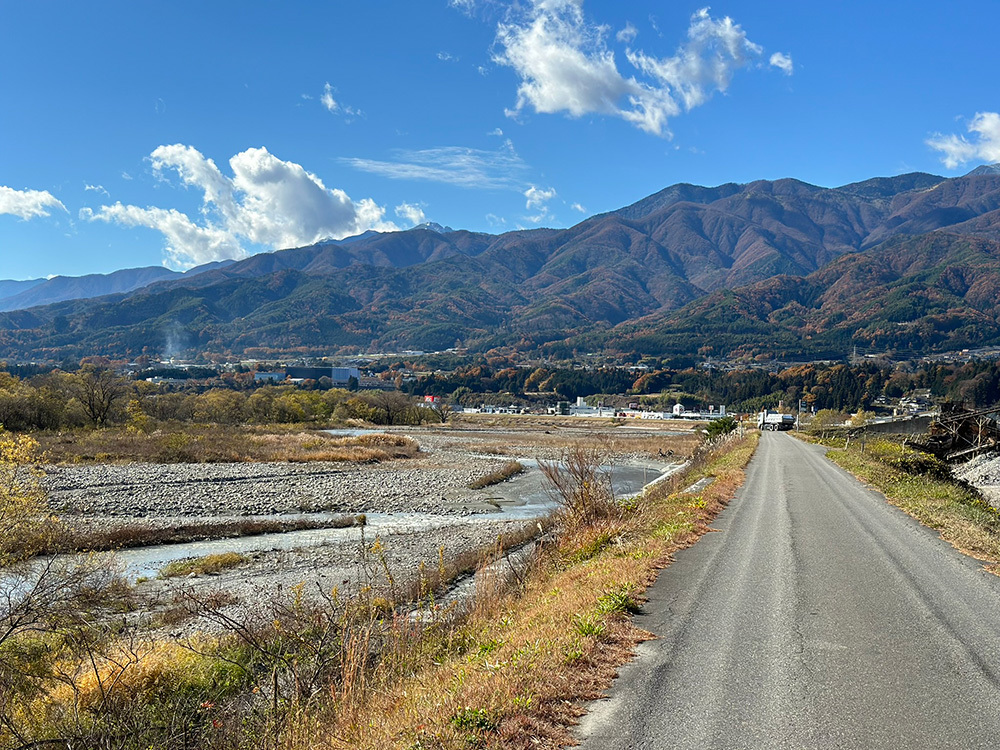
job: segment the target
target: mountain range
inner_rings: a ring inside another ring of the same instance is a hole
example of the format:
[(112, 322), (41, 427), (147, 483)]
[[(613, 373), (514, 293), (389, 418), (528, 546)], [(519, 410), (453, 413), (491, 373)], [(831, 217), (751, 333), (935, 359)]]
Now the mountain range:
[(228, 265), (233, 261), (223, 261), (202, 265), (183, 273), (156, 266), (120, 270), (107, 274), (91, 274), (78, 277), (62, 276), (21, 281), (5, 280), (0, 281), (0, 312), (24, 309), (70, 300), (87, 299), (118, 293), (125, 293), (146, 287), (153, 283), (167, 279), (192, 278), (200, 273)]
[[(92, 354), (120, 356), (185, 352), (295, 354), (414, 349), (433, 351), (460, 345), (476, 351), (501, 350), (567, 355), (575, 350), (616, 353), (628, 356), (707, 353), (720, 357), (840, 357), (853, 345), (869, 350), (921, 353), (1000, 343), (997, 302), (1000, 289), (1000, 169), (988, 167), (954, 179), (916, 172), (825, 189), (792, 179), (704, 187), (676, 184), (622, 209), (594, 216), (568, 229), (532, 229), (492, 235), (425, 225), (401, 232), (377, 233), (270, 253), (181, 275), (168, 271), (144, 281), (138, 268), (100, 296), (55, 299), (42, 296), (51, 280), (23, 289), (0, 286), (0, 358), (59, 358)], [(36, 298), (51, 303), (14, 310)]]

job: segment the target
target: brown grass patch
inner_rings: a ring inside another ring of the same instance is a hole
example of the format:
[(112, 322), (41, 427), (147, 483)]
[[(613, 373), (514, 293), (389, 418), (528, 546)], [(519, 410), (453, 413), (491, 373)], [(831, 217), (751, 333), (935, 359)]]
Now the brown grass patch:
[(405, 436), (372, 434), (353, 437), (338, 437), (322, 431), (298, 428), (167, 424), (149, 433), (131, 432), (123, 428), (61, 432), (43, 432), (36, 435), (46, 461), (53, 463), (123, 463), (134, 462), (167, 463), (277, 462), (301, 462), (324, 461), (370, 463), (415, 456), (420, 450), (416, 441)]
[(469, 483), (468, 487), (474, 490), (481, 489), (501, 483), (525, 471), (525, 467), (519, 461), (510, 461), (500, 468), (483, 476), (476, 479)]
[(214, 554), (201, 557), (170, 562), (162, 568), (159, 574), (161, 578), (181, 577), (191, 575), (205, 575), (212, 574), (236, 567), (244, 563), (247, 559), (244, 555), (234, 552)]
[(141, 522), (121, 524), (108, 528), (77, 530), (63, 530), (56, 540), (55, 551), (102, 551), (187, 542), (326, 528), (343, 528), (364, 523), (363, 516), (344, 515), (327, 519), (233, 519), (194, 521), (177, 524), (167, 527)]

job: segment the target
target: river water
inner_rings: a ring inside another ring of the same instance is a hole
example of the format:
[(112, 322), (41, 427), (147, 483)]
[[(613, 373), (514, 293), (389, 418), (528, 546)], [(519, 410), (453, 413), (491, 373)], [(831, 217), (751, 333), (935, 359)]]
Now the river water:
[[(133, 581), (140, 577), (154, 577), (164, 565), (175, 560), (229, 552), (247, 553), (274, 550), (285, 550), (331, 543), (343, 544), (359, 541), (363, 532), (368, 538), (396, 533), (411, 533), (496, 520), (528, 520), (545, 517), (557, 507), (536, 460), (520, 459), (528, 471), (501, 484), (485, 489), (483, 493), (499, 506), (497, 512), (472, 514), (465, 516), (406, 513), (367, 514), (365, 530), (358, 527), (304, 530), (128, 549), (114, 553), (126, 576)], [(605, 467), (611, 474), (613, 488), (617, 496), (629, 496), (663, 476), (660, 468), (628, 465)], [(284, 515), (280, 518), (300, 518), (325, 519), (334, 517), (329, 514), (301, 514), (294, 516)]]

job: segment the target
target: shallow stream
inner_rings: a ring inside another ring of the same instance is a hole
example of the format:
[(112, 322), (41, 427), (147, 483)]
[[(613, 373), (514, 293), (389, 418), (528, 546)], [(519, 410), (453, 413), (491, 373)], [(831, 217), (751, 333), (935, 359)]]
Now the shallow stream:
[[(231, 538), (161, 545), (122, 550), (115, 554), (127, 577), (133, 581), (141, 577), (155, 577), (164, 565), (176, 560), (229, 552), (248, 553), (273, 550), (287, 550), (330, 543), (344, 544), (359, 541), (363, 532), (369, 538), (379, 535), (419, 532), (486, 521), (507, 520), (529, 520), (546, 516), (557, 507), (535, 460), (521, 459), (528, 471), (507, 481), (484, 490), (482, 494), (498, 507), (495, 513), (477, 513), (463, 516), (410, 513), (367, 513), (364, 531), (359, 527), (302, 530)], [(604, 468), (611, 471), (612, 483), (616, 495), (623, 496), (634, 494), (663, 475), (660, 468), (625, 465)], [(328, 519), (340, 514), (313, 514), (283, 515), (279, 518)]]

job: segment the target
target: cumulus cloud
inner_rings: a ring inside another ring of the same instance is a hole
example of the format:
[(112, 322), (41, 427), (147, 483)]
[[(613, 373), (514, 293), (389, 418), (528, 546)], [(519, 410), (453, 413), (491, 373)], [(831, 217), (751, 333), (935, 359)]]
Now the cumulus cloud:
[(791, 56), (780, 52), (776, 52), (771, 55), (769, 62), (770, 65), (779, 69), (788, 75), (792, 75), (794, 71), (793, 61)]
[(583, 205), (578, 202), (574, 202), (571, 206), (572, 209), (580, 213), (584, 214), (588, 213), (586, 209)]
[(1000, 161), (1000, 113), (992, 112), (980, 112), (968, 123), (967, 130), (974, 135), (971, 140), (962, 135), (952, 134), (948, 135), (936, 134), (926, 141), (927, 145), (942, 153), (942, 161), (947, 168), (952, 169), (973, 160), (995, 163)]
[(395, 207), (395, 213), (398, 217), (407, 221), (414, 226), (425, 223), (425, 215), (422, 209), (419, 205), (411, 204), (405, 202)]
[(321, 180), (298, 164), (277, 158), (264, 148), (252, 148), (235, 155), (228, 161), (232, 176), (225, 175), (212, 160), (190, 146), (175, 144), (158, 148), (149, 156), (154, 172), (163, 179), (175, 172), (184, 186), (198, 189), (203, 193), (202, 223), (197, 223), (178, 210), (117, 204), (81, 211), (81, 218), (156, 229), (164, 235), (169, 263), (177, 267), (190, 267), (215, 260), (247, 257), (246, 243), (277, 249), (311, 244), (327, 238), (339, 239), (369, 230), (392, 231), (399, 228), (385, 219), (385, 209), (369, 198), (354, 202), (343, 190), (327, 188)]
[(100, 220), (130, 227), (145, 227), (161, 232), (167, 241), (166, 250), (170, 264), (179, 267), (190, 267), (217, 260), (246, 258), (248, 254), (241, 246), (236, 237), (227, 230), (211, 226), (198, 226), (186, 215), (174, 209), (148, 208), (122, 204), (118, 202), (113, 205), (103, 206), (96, 212), (88, 208), (81, 209), (80, 218), (84, 220)]
[(523, 193), (526, 199), (526, 209), (531, 210), (537, 208), (544, 208), (548, 202), (557, 195), (555, 189), (544, 190), (532, 185)]
[[(608, 27), (590, 22), (583, 13), (583, 0), (534, 0), (523, 14), (498, 25), (496, 62), (513, 68), (520, 78), (515, 107), (506, 113), (514, 118), (529, 107), (540, 113), (564, 112), (575, 118), (591, 113), (618, 116), (652, 134), (669, 136), (667, 120), (706, 102), (715, 91), (725, 92), (735, 71), (762, 55), (762, 48), (749, 40), (743, 29), (730, 18), (712, 18), (707, 7), (693, 14), (686, 39), (673, 56), (659, 59), (640, 50), (626, 49), (626, 58), (641, 77), (622, 75), (612, 50), (607, 47)], [(632, 41), (634, 27), (628, 26), (619, 33), (619, 41)]]
[(16, 216), (24, 220), (40, 217), (50, 216), (50, 209), (59, 209), (66, 212), (65, 206), (48, 191), (30, 190), (17, 190), (4, 186), (0, 186), (0, 214), (8, 214)]
[(630, 50), (626, 56), (633, 65), (657, 79), (663, 86), (662, 91), (673, 91), (673, 97), (680, 96), (686, 110), (702, 105), (715, 90), (726, 91), (735, 70), (746, 65), (763, 51), (760, 46), (750, 42), (742, 28), (730, 18), (714, 19), (705, 8), (693, 14), (688, 32), (688, 40), (673, 57), (660, 59)]
[(555, 189), (542, 189), (532, 185), (523, 194), (526, 199), (525, 208), (530, 211), (537, 211), (534, 215), (524, 217), (526, 220), (536, 224), (546, 219), (552, 218), (548, 204), (557, 194)]
[(91, 191), (96, 192), (103, 194), (107, 196), (109, 195), (108, 191), (101, 185), (97, 185), (85, 184), (84, 190), (87, 192)]
[(472, 188), (493, 189), (512, 188), (522, 184), (521, 177), (527, 169), (527, 165), (515, 151), (512, 143), (508, 139), (499, 150), (493, 151), (451, 146), (419, 150), (403, 150), (395, 152), (396, 160), (388, 161), (354, 158), (342, 158), (341, 162), (363, 171), (394, 179), (408, 179), (438, 182)]

